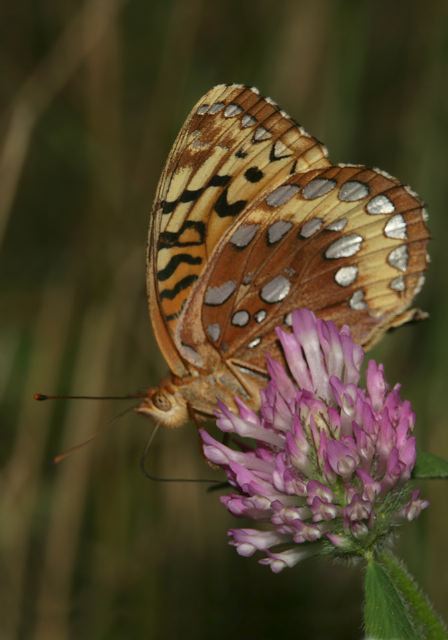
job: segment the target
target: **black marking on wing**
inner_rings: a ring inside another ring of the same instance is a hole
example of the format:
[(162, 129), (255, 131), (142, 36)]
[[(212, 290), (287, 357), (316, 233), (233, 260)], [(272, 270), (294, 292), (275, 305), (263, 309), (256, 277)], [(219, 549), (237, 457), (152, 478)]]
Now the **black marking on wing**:
[(240, 213), (244, 209), (247, 204), (246, 200), (237, 201), (233, 203), (229, 203), (227, 199), (228, 192), (228, 188), (225, 188), (220, 196), (217, 201), (214, 208), (219, 217), (227, 217), (229, 216), (234, 217)]
[(191, 274), (178, 281), (175, 286), (170, 289), (165, 289), (160, 292), (159, 296), (161, 300), (167, 298), (171, 300), (175, 298), (181, 291), (187, 288), (194, 282), (198, 279), (198, 276), (194, 274)]
[(216, 175), (211, 178), (206, 186), (195, 190), (185, 189), (177, 199), (170, 201), (163, 200), (159, 203), (163, 214), (169, 214), (174, 211), (179, 203), (184, 203), (193, 202), (197, 200), (208, 187), (226, 187), (232, 178), (232, 176), (226, 175)]
[(244, 175), (248, 182), (256, 183), (262, 179), (264, 175), (262, 171), (256, 166), (247, 169)]
[(242, 149), (240, 149), (235, 154), (234, 153), (235, 157), (243, 159), (247, 157), (248, 153)]
[[(201, 221), (186, 220), (181, 226), (177, 232), (165, 231), (160, 233), (158, 244), (158, 249), (177, 247), (198, 246), (203, 244), (205, 240), (206, 230), (205, 224)], [(189, 230), (194, 230), (197, 234), (197, 240), (192, 240), (188, 241), (182, 240), (182, 235)]]
[(179, 265), (183, 263), (193, 265), (198, 265), (202, 263), (202, 258), (198, 256), (193, 256), (190, 254), (184, 253), (180, 253), (171, 257), (167, 265), (162, 269), (157, 272), (157, 277), (159, 281), (163, 281), (169, 279), (173, 274)]
[(169, 202), (170, 201), (161, 200), (160, 205), (163, 214), (167, 214), (172, 213), (175, 209), (178, 203), (177, 200)]
[(207, 186), (209, 187), (216, 186), (222, 186), (224, 187), (228, 185), (228, 184), (232, 178), (232, 176), (228, 175), (214, 175), (210, 180)]
[(182, 193), (180, 197), (178, 199), (179, 202), (193, 202), (198, 199), (203, 192), (204, 191), (203, 187), (198, 189), (194, 190), (185, 189)]
[(271, 147), (269, 157), (269, 162), (273, 162), (287, 158), (292, 156), (291, 152), (283, 155), (275, 155), (275, 142)]

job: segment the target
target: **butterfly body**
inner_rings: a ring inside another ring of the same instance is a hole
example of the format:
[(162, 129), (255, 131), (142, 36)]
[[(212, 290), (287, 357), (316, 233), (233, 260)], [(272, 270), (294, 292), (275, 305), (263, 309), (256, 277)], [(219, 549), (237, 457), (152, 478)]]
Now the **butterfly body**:
[(137, 412), (150, 418), (157, 423), (167, 428), (174, 428), (182, 426), (191, 418), (196, 422), (201, 419), (213, 417), (218, 400), (225, 402), (227, 406), (235, 408), (235, 397), (242, 398), (254, 409), (258, 409), (260, 403), (259, 392), (260, 380), (266, 382), (267, 378), (263, 375), (251, 382), (247, 379), (239, 381), (237, 372), (233, 372), (224, 365), (210, 373), (196, 374), (179, 378), (174, 376), (161, 383), (158, 387), (148, 390), (147, 396), (139, 406)]
[(262, 98), (257, 90), (239, 85), (221, 85), (210, 90), (193, 108), (174, 145), (161, 178), (151, 218), (148, 248), (148, 291), (150, 315), (156, 338), (171, 371), (171, 378), (150, 393), (138, 410), (167, 426), (181, 426), (192, 413), (211, 417), (218, 398), (232, 406), (234, 396), (242, 397), (254, 410), (259, 404), (259, 389), (266, 384), (266, 355), (281, 358), (274, 327), (290, 323), (291, 310), (305, 306), (324, 319), (333, 320), (338, 326), (348, 324), (356, 341), (368, 349), (387, 330), (422, 314), (409, 306), (423, 284), (428, 236), (423, 205), (414, 192), (383, 171), (355, 165), (332, 165), (322, 144), (308, 134), (268, 98)]

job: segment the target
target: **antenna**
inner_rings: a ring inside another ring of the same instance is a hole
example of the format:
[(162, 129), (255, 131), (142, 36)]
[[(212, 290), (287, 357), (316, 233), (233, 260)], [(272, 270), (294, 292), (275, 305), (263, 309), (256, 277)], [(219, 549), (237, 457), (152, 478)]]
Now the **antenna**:
[[(101, 431), (95, 433), (84, 441), (67, 449), (53, 457), (53, 464), (58, 464), (75, 452), (88, 444), (103, 432)], [(106, 423), (105, 428), (109, 428), (112, 424), (135, 408), (132, 406), (127, 408), (115, 416), (110, 420)]]
[(53, 457), (53, 463), (58, 464), (71, 455), (71, 454), (80, 449), (88, 444), (97, 437), (98, 433), (95, 433), (86, 440), (80, 443), (69, 448)]
[[(155, 426), (146, 444), (142, 455), (140, 459), (140, 468), (145, 477), (152, 481), (158, 482), (201, 483), (212, 485), (206, 491), (213, 491), (228, 487), (228, 483), (220, 480), (201, 478), (173, 478), (156, 476), (149, 472), (146, 466), (146, 462), (150, 448), (160, 428), (160, 422)], [(140, 398), (147, 398), (147, 393), (140, 393), (128, 394), (121, 396), (95, 396), (73, 395), (52, 395), (37, 393), (33, 393), (33, 399), (37, 401), (52, 400), (120, 400)], [(98, 436), (102, 432), (96, 432), (86, 440), (78, 444), (73, 446), (58, 454), (53, 459), (53, 463), (58, 464), (64, 460), (72, 454), (88, 444)], [(107, 423), (105, 427), (110, 427), (113, 423), (136, 407), (131, 406), (118, 414)]]
[(33, 399), (37, 401), (52, 400), (119, 400), (139, 398), (143, 398), (147, 397), (147, 393), (137, 392), (139, 393), (128, 394), (121, 396), (97, 396), (75, 395), (52, 395), (37, 393), (33, 393)]

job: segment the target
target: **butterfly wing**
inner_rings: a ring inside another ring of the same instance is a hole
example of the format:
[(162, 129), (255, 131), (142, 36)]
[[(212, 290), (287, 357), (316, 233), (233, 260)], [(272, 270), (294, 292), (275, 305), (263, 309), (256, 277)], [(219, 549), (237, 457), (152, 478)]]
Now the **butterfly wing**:
[(185, 375), (190, 364), (201, 366), (193, 351), (179, 339), (180, 319), (185, 304), (190, 300), (194, 287), (214, 253), (216, 246), (229, 227), (234, 225), (254, 198), (273, 189), (291, 174), (329, 165), (326, 149), (298, 125), (270, 99), (261, 97), (256, 89), (237, 85), (219, 85), (203, 96), (190, 113), (173, 146), (159, 184), (150, 223), (148, 250), (147, 285), (151, 320), (158, 343), (172, 372), (179, 376)]
[(333, 320), (338, 326), (348, 324), (356, 341), (368, 347), (388, 328), (402, 322), (413, 315), (407, 310), (422, 284), (427, 262), (426, 248), (428, 237), (423, 204), (411, 190), (383, 172), (358, 166), (332, 166), (291, 176), (270, 192), (257, 198), (219, 242), (183, 316), (180, 340), (209, 361), (211, 349), (230, 365), (239, 367), (240, 371), (265, 371), (265, 353), (279, 355), (274, 328), (290, 321), (290, 312), (297, 307), (309, 307), (322, 318)]

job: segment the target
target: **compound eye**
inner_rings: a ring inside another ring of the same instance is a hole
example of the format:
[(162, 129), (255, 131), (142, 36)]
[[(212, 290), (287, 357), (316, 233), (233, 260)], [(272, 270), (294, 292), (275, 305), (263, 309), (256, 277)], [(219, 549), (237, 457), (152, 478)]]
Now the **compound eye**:
[(169, 400), (167, 396), (161, 393), (157, 393), (153, 396), (152, 400), (155, 407), (161, 411), (166, 412), (170, 411), (172, 408), (172, 404), (170, 400)]

